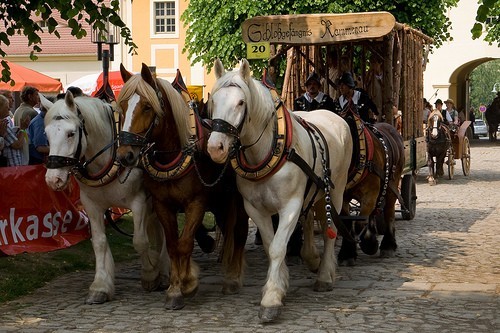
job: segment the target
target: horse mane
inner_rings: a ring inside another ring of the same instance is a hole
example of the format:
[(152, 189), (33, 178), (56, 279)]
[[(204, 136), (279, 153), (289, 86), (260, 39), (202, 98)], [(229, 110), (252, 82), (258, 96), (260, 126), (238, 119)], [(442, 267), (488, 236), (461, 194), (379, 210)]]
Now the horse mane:
[(444, 121), (441, 111), (440, 111), (436, 109), (434, 110), (430, 113), (428, 117), (428, 122), (434, 115), (438, 115), (439, 118), (441, 122)]
[[(189, 107), (182, 97), (169, 82), (163, 79), (157, 78), (156, 81), (166, 94), (169, 103), (172, 110), (173, 115), (179, 135), (182, 146), (187, 145), (190, 134), (189, 113)], [(136, 93), (143, 98), (147, 99), (151, 105), (154, 111), (159, 118), (163, 117), (165, 110), (161, 108), (161, 104), (155, 91), (147, 82), (143, 80), (140, 74), (137, 74), (130, 77), (128, 81), (124, 84), (116, 104), (120, 105), (122, 101), (130, 99), (132, 95)]]
[[(92, 134), (93, 142), (109, 144), (110, 138), (113, 134), (114, 129), (110, 129), (109, 113), (111, 106), (99, 99), (85, 96), (74, 97), (74, 101), (84, 120), (85, 128), (89, 134)], [(62, 99), (55, 102), (51, 108), (47, 112), (45, 119), (45, 124), (46, 126), (52, 121), (58, 118), (66, 119), (74, 123), (79, 126), (81, 121), (76, 112), (68, 107), (64, 99)]]
[[(245, 97), (245, 101), (247, 106), (247, 109), (251, 111), (251, 117), (247, 116), (244, 122), (255, 122), (252, 126), (268, 123), (272, 114), (275, 110), (274, 106), (274, 102), (271, 95), (266, 87), (257, 80), (251, 77), (247, 82), (243, 79), (238, 70), (228, 72), (217, 80), (212, 91), (212, 96), (220, 89), (225, 87), (236, 86), (242, 90)], [(272, 130), (273, 126), (267, 126), (267, 130)], [(245, 129), (247, 126), (243, 126)]]

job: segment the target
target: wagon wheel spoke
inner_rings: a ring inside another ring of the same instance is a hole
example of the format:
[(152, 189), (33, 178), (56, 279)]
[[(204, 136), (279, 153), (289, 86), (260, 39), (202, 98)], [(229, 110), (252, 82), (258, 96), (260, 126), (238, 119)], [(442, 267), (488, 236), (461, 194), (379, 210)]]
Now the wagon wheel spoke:
[(464, 139), (463, 146), (462, 159), (461, 157), (462, 165), (462, 169), (464, 176), (468, 176), (470, 173), (470, 158), (471, 160), (470, 151), (470, 144), (469, 140), (466, 136)]

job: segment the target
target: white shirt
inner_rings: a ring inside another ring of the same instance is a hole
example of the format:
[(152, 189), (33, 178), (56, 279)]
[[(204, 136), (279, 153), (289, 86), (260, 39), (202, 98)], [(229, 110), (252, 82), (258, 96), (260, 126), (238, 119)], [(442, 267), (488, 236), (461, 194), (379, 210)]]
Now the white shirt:
[(319, 104), (322, 101), (324, 94), (323, 92), (319, 92), (317, 96), (314, 98), (311, 97), (307, 91), (304, 95), (304, 96), (309, 103), (310, 103), (314, 100), (313, 99), (317, 101)]

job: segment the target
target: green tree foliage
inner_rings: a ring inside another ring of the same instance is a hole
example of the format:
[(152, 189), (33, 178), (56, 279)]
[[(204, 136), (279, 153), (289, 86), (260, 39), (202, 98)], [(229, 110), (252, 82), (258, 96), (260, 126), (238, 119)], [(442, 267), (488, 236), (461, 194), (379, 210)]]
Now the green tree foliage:
[(490, 45), (496, 42), (500, 48), (500, 1), (496, 0), (480, 0), (477, 2), (481, 5), (478, 8), (476, 18), (476, 22), (471, 30), (472, 35), (474, 40), (478, 38), (486, 31), (486, 35), (483, 39), (491, 44)]
[(495, 60), (484, 63), (473, 70), (470, 76), (470, 81), (471, 89), (470, 98), (471, 104), (479, 115), (478, 109), (481, 104), (488, 105), (492, 102), (496, 94), (492, 92), (495, 83), (498, 83), (495, 90), (500, 91), (500, 60)]
[[(71, 1), (65, 0), (3, 0), (0, 6), (0, 23), (4, 26), (0, 34), (0, 57), (6, 57), (5, 47), (10, 45), (9, 38), (15, 35), (24, 35), (27, 39), (28, 45), (33, 47), (29, 57), (33, 60), (37, 59), (36, 53), (42, 51), (42, 40), (40, 34), (43, 30), (37, 22), (44, 21), (48, 32), (60, 38), (57, 28), (58, 23), (53, 16), (53, 11), (58, 11), (63, 19), (71, 29), (71, 33), (75, 38), (80, 39), (87, 36), (87, 32), (81, 25), (85, 21), (98, 30), (101, 36), (105, 36), (107, 21), (120, 28), (120, 35), (124, 39), (124, 43), (130, 47), (129, 52), (134, 53), (137, 47), (133, 42), (130, 30), (118, 15), (120, 0), (75, 0)], [(10, 81), (10, 72), (7, 63), (2, 61), (3, 68), (2, 73), (2, 81), (6, 82)]]
[[(187, 29), (187, 42), (184, 50), (194, 63), (201, 62), (209, 71), (215, 58), (221, 59), (225, 66), (233, 67), (237, 61), (246, 55), (246, 48), (241, 36), (241, 31), (240, 27), (243, 21), (254, 16), (317, 13), (339, 13), (377, 11), (387, 11), (392, 13), (398, 22), (407, 24), (412, 27), (420, 30), (435, 40), (435, 44), (438, 48), (443, 42), (451, 39), (449, 29), (451, 24), (446, 15), (449, 8), (457, 5), (458, 0), (428, 0), (424, 1), (406, 0), (339, 0), (335, 1), (323, 0), (273, 0), (263, 1), (245, 0), (235, 1), (221, 0), (217, 1), (199, 0), (190, 0), (188, 8), (181, 17)], [(253, 68), (264, 66), (264, 62), (252, 62)]]

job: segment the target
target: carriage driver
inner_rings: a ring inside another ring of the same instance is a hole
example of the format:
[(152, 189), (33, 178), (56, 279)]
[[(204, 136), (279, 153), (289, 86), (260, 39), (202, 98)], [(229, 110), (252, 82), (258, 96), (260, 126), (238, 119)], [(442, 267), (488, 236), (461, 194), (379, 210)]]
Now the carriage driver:
[(355, 88), (355, 83), (351, 73), (349, 72), (344, 72), (339, 80), (340, 95), (335, 104), (335, 113), (340, 114), (347, 110), (350, 101), (352, 101), (355, 107), (355, 112), (356, 110), (362, 120), (367, 123), (376, 123), (376, 118), (379, 114), (376, 106), (365, 91)]
[(301, 96), (294, 100), (294, 111), (310, 111), (318, 109), (324, 109), (334, 111), (334, 102), (332, 98), (328, 95), (320, 91), (321, 87), (321, 78), (316, 72), (312, 72), (308, 77), (305, 82), (306, 92)]
[(443, 104), (442, 100), (441, 99), (437, 99), (435, 103), (436, 110), (437, 110), (442, 113), (443, 121), (446, 125), (452, 124), (453, 122), (453, 120), (451, 116), (448, 111), (448, 110), (442, 108)]

